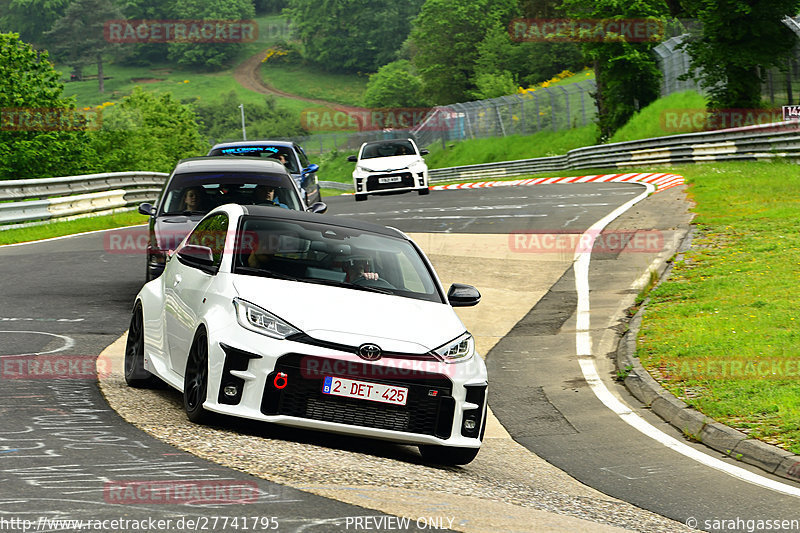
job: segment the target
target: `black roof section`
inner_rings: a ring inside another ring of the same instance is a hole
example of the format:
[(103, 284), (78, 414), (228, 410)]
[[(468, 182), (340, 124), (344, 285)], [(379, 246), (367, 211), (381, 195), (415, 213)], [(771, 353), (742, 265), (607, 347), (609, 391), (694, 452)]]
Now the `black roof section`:
[(242, 205), (245, 216), (255, 216), (269, 218), (278, 218), (303, 222), (309, 222), (349, 228), (408, 240), (408, 237), (398, 230), (377, 224), (362, 221), (339, 216), (328, 215), (283, 209), (277, 209), (273, 206)]

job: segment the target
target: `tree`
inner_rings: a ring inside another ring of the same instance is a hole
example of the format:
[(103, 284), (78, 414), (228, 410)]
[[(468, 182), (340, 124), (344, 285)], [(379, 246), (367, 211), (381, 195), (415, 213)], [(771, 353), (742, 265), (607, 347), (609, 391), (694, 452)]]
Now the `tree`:
[(289, 0), (289, 6), (285, 11), (293, 20), (296, 33), (304, 45), (306, 59), (329, 71), (361, 72), (374, 72), (381, 66), (397, 58), (395, 54), (409, 34), (412, 18), (418, 13), (423, 0), (410, 0), (399, 2), (392, 0)]
[(110, 43), (104, 36), (104, 26), (110, 20), (117, 20), (122, 18), (121, 12), (108, 0), (74, 0), (65, 11), (64, 15), (55, 22), (51, 30), (46, 33), (50, 50), (79, 72), (87, 64), (95, 60), (98, 71), (98, 92), (104, 93), (103, 54), (116, 49), (117, 45)]
[(709, 104), (711, 109), (756, 108), (760, 106), (762, 80), (758, 69), (784, 65), (798, 38), (780, 21), (786, 16), (795, 16), (800, 8), (799, 0), (772, 0), (768, 2), (753, 0), (685, 0), (684, 5), (703, 24), (700, 37), (691, 41), (685, 46), (692, 59), (692, 72), (701, 76), (703, 86), (708, 90), (711, 97)]
[(47, 52), (39, 53), (28, 44), (21, 41), (17, 34), (0, 34), (0, 179), (51, 177), (59, 175), (78, 174), (92, 164), (92, 157), (89, 153), (86, 133), (80, 130), (81, 123), (73, 123), (66, 127), (62, 124), (34, 123), (28, 120), (47, 112), (63, 116), (75, 116), (75, 102), (62, 97), (63, 85), (60, 81), (60, 75), (49, 61)]
[(475, 65), (478, 58), (478, 45), (485, 37), (489, 28), (499, 25), (505, 26), (517, 12), (516, 0), (426, 0), (418, 16), (414, 21), (411, 37), (414, 52), (413, 61), (423, 81), (423, 94), (437, 104), (445, 104), (467, 100), (475, 88)]
[[(275, 99), (267, 96), (262, 103), (255, 104), (251, 103), (245, 104), (246, 131), (249, 138), (268, 138), (302, 136), (309, 134), (300, 124), (296, 116), (284, 109), (277, 107)], [(223, 97), (221, 102), (208, 103), (196, 102), (194, 108), (201, 126), (202, 134), (213, 142), (220, 142), (226, 140), (238, 140), (241, 136), (241, 116), (239, 106), (241, 102), (235, 92), (231, 91)]]
[(104, 154), (104, 171), (127, 171), (140, 170), (170, 172), (180, 158), (204, 155), (210, 147), (200, 133), (194, 112), (190, 107), (175, 100), (170, 93), (159, 95), (146, 92), (138, 86), (131, 93), (104, 118), (102, 129), (92, 133), (92, 145), (98, 154)]
[(368, 82), (364, 96), (364, 102), (369, 108), (410, 107), (422, 107), (423, 104), (420, 93), (422, 86), (422, 80), (412, 72), (412, 64), (407, 60), (399, 60), (387, 64), (380, 68), (377, 73), (371, 75)]
[[(209, 70), (217, 70), (229, 67), (231, 61), (242, 49), (242, 43), (236, 42), (169, 42), (168, 47), (168, 58), (182, 66), (199, 67)], [(177, 0), (172, 6), (172, 14), (176, 19), (195, 20), (233, 20), (252, 19), (255, 15), (253, 4), (251, 0)]]
[[(583, 43), (584, 54), (593, 64), (596, 76), (597, 89), (595, 95), (598, 111), (598, 121), (601, 141), (605, 141), (640, 108), (659, 98), (661, 74), (651, 49), (658, 43), (652, 41), (642, 42), (630, 42), (625, 38), (602, 40), (591, 40)], [(564, 7), (568, 15), (580, 19), (635, 19), (664, 17), (669, 12), (664, 0), (564, 0)]]
[(64, 13), (71, 0), (0, 0), (0, 31), (10, 31), (18, 33), (23, 41), (42, 45), (41, 38)]

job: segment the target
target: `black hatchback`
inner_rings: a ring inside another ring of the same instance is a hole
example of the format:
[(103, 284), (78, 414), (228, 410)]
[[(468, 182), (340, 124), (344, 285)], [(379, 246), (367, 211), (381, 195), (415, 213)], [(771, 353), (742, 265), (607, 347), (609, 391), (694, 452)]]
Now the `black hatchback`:
[(146, 251), (147, 257), (146, 281), (159, 277), (165, 266), (167, 256), (211, 209), (229, 203), (263, 205), (301, 211), (324, 212), (328, 207), (320, 201), (308, 207), (295, 182), (283, 165), (277, 162), (251, 158), (203, 157), (182, 160), (177, 165), (167, 180), (156, 204), (144, 203), (139, 206), (139, 213), (149, 216), (149, 237)]

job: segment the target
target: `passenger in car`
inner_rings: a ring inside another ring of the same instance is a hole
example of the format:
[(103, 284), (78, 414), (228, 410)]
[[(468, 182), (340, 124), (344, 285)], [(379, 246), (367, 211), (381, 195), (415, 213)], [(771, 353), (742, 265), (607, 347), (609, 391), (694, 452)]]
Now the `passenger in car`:
[(253, 192), (253, 200), (256, 205), (271, 205), (289, 209), (288, 205), (281, 203), (276, 196), (275, 188), (267, 185), (257, 185)]
[(179, 211), (188, 211), (195, 212), (207, 210), (205, 193), (202, 186), (193, 186), (184, 189), (180, 200)]

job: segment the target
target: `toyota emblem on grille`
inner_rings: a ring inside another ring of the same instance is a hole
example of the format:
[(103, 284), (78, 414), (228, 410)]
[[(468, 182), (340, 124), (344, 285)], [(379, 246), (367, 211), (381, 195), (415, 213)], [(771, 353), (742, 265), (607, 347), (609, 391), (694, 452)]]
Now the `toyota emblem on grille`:
[(381, 358), (382, 352), (380, 347), (374, 344), (364, 344), (359, 347), (358, 354), (362, 359), (370, 361), (375, 361)]

